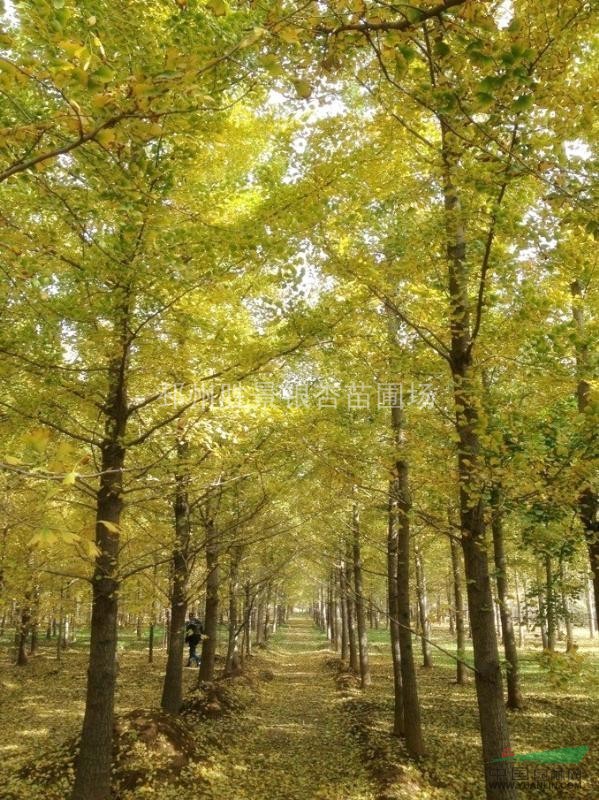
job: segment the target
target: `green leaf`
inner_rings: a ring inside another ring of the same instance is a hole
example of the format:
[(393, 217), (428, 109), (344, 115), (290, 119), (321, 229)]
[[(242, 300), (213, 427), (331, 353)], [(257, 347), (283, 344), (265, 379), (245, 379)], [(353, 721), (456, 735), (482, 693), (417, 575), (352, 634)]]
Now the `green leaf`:
[(477, 105), (481, 108), (487, 108), (494, 104), (495, 100), (494, 96), (486, 92), (478, 91), (475, 96)]
[(419, 22), (422, 17), (422, 13), (420, 9), (415, 8), (411, 6), (407, 6), (402, 8), (402, 13), (411, 24), (415, 24)]
[(104, 64), (92, 73), (91, 77), (95, 80), (102, 83), (107, 83), (113, 80), (115, 76), (115, 72), (108, 65)]
[(442, 41), (435, 42), (434, 51), (440, 58), (444, 58), (450, 54), (451, 50), (449, 46), (446, 42)]
[(408, 63), (412, 62), (416, 57), (416, 50), (408, 45), (401, 44), (397, 45), (397, 49)]
[(298, 96), (303, 99), (309, 99), (312, 93), (312, 86), (307, 80), (303, 79), (295, 79), (292, 81)]
[(512, 105), (512, 108), (516, 111), (521, 111), (526, 110), (532, 107), (534, 98), (530, 93), (526, 95), (520, 95), (517, 99)]

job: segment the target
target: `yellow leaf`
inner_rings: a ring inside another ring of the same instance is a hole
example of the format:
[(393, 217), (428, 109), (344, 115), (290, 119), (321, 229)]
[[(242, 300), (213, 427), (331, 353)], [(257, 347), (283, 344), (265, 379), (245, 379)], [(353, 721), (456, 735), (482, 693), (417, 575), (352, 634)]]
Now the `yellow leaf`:
[(116, 134), (113, 128), (105, 128), (98, 132), (95, 138), (101, 146), (106, 146), (114, 142), (116, 138)]
[(298, 96), (303, 99), (307, 99), (311, 96), (312, 92), (312, 87), (309, 82), (303, 79), (297, 79), (292, 81)]
[(91, 102), (92, 106), (99, 109), (105, 107), (111, 99), (111, 95), (104, 93), (97, 93), (92, 96)]
[(223, 0), (208, 0), (206, 7), (216, 16), (222, 16), (226, 15), (229, 10), (228, 4)]
[(256, 27), (238, 43), (238, 49), (244, 49), (251, 46), (261, 39), (265, 35), (266, 31), (264, 28)]
[(277, 30), (277, 34), (279, 38), (283, 41), (291, 44), (294, 43), (299, 42), (299, 38), (300, 34), (298, 29), (293, 27), (285, 27)]
[(105, 520), (98, 520), (98, 524), (102, 524), (109, 532), (115, 534), (119, 534), (120, 530), (119, 526), (112, 522)]

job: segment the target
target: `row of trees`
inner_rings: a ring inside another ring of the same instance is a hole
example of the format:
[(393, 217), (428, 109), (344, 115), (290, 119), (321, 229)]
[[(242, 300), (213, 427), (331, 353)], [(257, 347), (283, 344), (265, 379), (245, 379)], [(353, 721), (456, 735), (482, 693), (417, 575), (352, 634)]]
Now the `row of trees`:
[[(547, 645), (555, 639), (555, 608), (568, 606), (568, 579), (591, 573), (599, 601), (596, 474), (596, 298), (591, 147), (596, 143), (585, 86), (593, 70), (591, 5), (580, 0), (415, 3), (407, 7), (378, 2), (226, 4), (217, 2), (135, 3), (117, 9), (96, 3), (17, 3), (5, 17), (2, 50), (2, 296), (3, 521), (0, 588), (5, 609), (18, 602), (21, 633), (27, 629), (41, 584), (57, 608), (71, 581), (91, 587), (91, 632), (87, 700), (72, 800), (107, 800), (109, 787), (120, 602), (141, 593), (148, 607), (169, 607), (169, 648), (162, 706), (175, 713), (180, 705), (183, 632), (186, 612), (204, 592), (206, 632), (201, 678), (211, 677), (222, 601), (228, 621), (227, 669), (235, 668), (254, 609), (258, 629), (270, 623), (276, 586), (289, 598), (302, 597), (316, 574), (339, 592), (348, 648), (368, 685), (364, 553), (390, 590), (372, 587), (369, 595), (388, 598), (397, 703), (395, 724), (414, 756), (423, 752), (412, 651), (410, 565), (415, 562), (421, 630), (428, 628), (422, 573), (433, 571), (417, 532), (427, 530), (444, 569), (451, 562), (458, 652), (463, 651), (467, 607), (484, 762), (499, 758), (510, 742), (492, 595), (500, 611), (511, 706), (519, 703), (509, 605), (513, 565), (530, 586), (543, 560)], [(488, 798), (512, 799), (515, 789), (487, 785)]]

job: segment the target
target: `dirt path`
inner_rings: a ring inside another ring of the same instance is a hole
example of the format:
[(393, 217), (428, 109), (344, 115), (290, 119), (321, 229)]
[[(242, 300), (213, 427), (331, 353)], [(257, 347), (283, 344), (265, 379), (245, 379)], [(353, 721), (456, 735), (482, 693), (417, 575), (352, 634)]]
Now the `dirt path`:
[(256, 699), (254, 707), (244, 714), (236, 729), (227, 731), (227, 741), (214, 764), (205, 766), (204, 777), (208, 779), (210, 788), (201, 788), (194, 796), (214, 800), (374, 800), (374, 794), (356, 744), (347, 731), (347, 720), (344, 725), (332, 676), (323, 665), (322, 640), (309, 619), (294, 618), (272, 652), (272, 668), (276, 678), (264, 687)]

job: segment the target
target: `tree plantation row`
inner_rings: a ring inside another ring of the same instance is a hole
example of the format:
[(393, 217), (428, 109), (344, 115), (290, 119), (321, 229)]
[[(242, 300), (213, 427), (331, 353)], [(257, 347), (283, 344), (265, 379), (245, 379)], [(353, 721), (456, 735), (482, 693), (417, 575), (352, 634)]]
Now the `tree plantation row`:
[[(287, 629), (291, 648), (306, 634), (293, 609), (309, 611), (348, 675), (358, 675), (360, 697), (383, 689), (392, 701), (386, 723), (404, 763), (426, 775), (429, 669), (451, 673), (456, 701), (476, 695), (478, 771), (469, 797), (502, 800), (533, 796), (515, 777), (511, 729), (537, 689), (526, 677), (532, 672), (582, 720), (592, 704), (599, 594), (596, 141), (593, 86), (597, 65), (595, 8), (584, 0), (416, 0), (409, 4), (365, 0), (313, 1), (143, 0), (15, 0), (2, 4), (0, 43), (0, 375), (0, 482), (0, 623), (9, 691), (40, 682), (36, 664), (63, 663), (87, 648), (87, 682), (72, 770), (57, 797), (97, 800), (119, 797), (111, 779), (119, 718), (120, 663), (141, 646), (161, 676), (146, 697), (178, 726), (186, 692), (185, 650), (198, 622), (199, 691), (252, 668)], [(558, 712), (539, 714), (554, 748), (594, 742), (552, 742), (551, 726)], [(370, 660), (382, 647), (389, 669), (372, 677)], [(275, 687), (262, 719), (283, 709)], [(34, 787), (21, 768), (16, 800)]]

